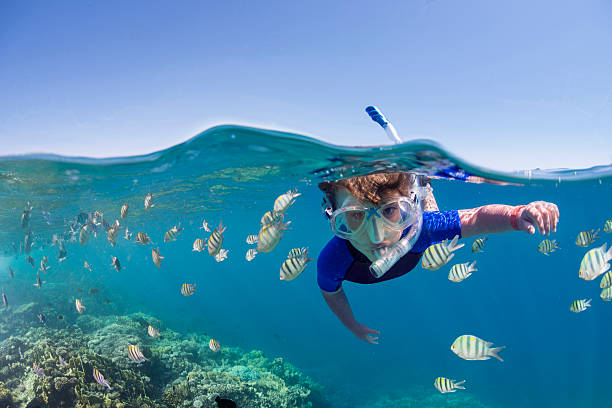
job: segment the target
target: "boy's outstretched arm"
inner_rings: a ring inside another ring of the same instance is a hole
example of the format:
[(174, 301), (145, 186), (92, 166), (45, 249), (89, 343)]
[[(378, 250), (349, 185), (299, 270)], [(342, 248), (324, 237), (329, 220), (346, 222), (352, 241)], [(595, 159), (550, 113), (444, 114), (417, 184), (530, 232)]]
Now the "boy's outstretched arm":
[(378, 344), (378, 337), (379, 331), (371, 329), (364, 325), (357, 322), (355, 319), (346, 295), (341, 287), (335, 292), (328, 292), (321, 290), (324, 298), (329, 307), (333, 312), (351, 332), (360, 339), (372, 344)]
[(541, 201), (536, 201), (525, 205), (513, 206), (498, 204), (487, 205), (471, 209), (458, 210), (461, 223), (461, 234), (463, 238), (484, 234), (508, 232), (514, 230), (518, 230), (526, 232), (530, 234), (534, 234), (536, 229), (544, 236), (556, 231), (559, 218), (559, 211), (556, 205), (552, 203)]

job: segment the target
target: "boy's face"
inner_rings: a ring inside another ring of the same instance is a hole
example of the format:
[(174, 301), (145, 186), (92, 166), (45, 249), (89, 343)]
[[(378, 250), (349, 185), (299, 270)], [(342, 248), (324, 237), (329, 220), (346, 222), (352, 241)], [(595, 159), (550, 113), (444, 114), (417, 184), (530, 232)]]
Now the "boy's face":
[[(350, 239), (351, 244), (370, 259), (374, 262), (377, 258), (375, 251), (378, 248), (395, 244), (400, 239), (402, 231), (398, 231), (391, 229), (384, 224), (384, 222), (377, 217), (371, 217), (366, 221), (366, 224), (357, 235)], [(339, 188), (336, 192), (336, 201), (340, 208), (348, 206), (353, 206), (376, 207), (370, 202), (362, 202), (358, 200), (344, 188)], [(401, 197), (398, 191), (390, 191), (385, 196), (385, 200), (390, 200)]]

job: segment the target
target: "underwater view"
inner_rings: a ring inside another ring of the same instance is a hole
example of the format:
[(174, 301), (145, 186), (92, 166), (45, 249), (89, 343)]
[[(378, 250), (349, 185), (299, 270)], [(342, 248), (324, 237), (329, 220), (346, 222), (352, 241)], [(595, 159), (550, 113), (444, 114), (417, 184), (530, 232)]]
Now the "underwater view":
[[(529, 170), (506, 174), (465, 162), (430, 141), (418, 140), (392, 146), (358, 147), (335, 146), (300, 135), (238, 126), (217, 126), (169, 149), (140, 156), (97, 159), (48, 155), (0, 156), (0, 407), (110, 407), (371, 408), (612, 407), (612, 353), (612, 275), (609, 271), (612, 239), (612, 166), (579, 169)], [(376, 345), (353, 336), (328, 307), (317, 280), (318, 257), (333, 236), (318, 183), (381, 172), (410, 172), (429, 177), (439, 211), (469, 209), (489, 204), (525, 205), (538, 200), (557, 205), (560, 223), (549, 236), (518, 231), (459, 239), (440, 266), (424, 268), (425, 259), (406, 275), (374, 284), (342, 283), (357, 322), (379, 332)]]

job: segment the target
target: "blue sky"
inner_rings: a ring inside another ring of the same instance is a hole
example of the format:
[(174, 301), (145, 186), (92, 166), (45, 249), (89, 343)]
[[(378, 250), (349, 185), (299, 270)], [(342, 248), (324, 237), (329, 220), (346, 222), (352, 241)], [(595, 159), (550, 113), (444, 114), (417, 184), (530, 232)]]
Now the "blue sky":
[(390, 118), (403, 138), (430, 138), (469, 162), (499, 170), (564, 167), (579, 168), (612, 163), (612, 8), (610, 1), (446, 1), (442, 0), (302, 2), (114, 1), (5, 1), (0, 3), (0, 154), (43, 152), (100, 157), (145, 153), (174, 145), (217, 123), (237, 123), (298, 132), (341, 145), (367, 145), (389, 143), (385, 135), (364, 113), (364, 106), (375, 103)]

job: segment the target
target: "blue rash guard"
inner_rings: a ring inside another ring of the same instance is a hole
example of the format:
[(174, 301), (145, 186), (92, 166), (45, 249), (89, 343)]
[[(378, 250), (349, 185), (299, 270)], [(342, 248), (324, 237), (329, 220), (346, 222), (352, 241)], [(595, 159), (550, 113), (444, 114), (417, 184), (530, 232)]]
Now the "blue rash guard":
[[(452, 211), (440, 211), (424, 212), (422, 228), (420, 235), (412, 249), (405, 255), (388, 271), (381, 278), (376, 278), (370, 273), (369, 268), (371, 261), (348, 241), (335, 236), (326, 245), (319, 255), (317, 262), (317, 279), (320, 289), (327, 292), (334, 292), (338, 290), (344, 280), (362, 284), (371, 284), (396, 278), (407, 273), (417, 265), (425, 249), (433, 244), (447, 239), (451, 239), (456, 235), (461, 236), (461, 224), (457, 209)], [(402, 235), (406, 234), (406, 229)]]

